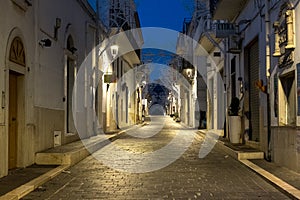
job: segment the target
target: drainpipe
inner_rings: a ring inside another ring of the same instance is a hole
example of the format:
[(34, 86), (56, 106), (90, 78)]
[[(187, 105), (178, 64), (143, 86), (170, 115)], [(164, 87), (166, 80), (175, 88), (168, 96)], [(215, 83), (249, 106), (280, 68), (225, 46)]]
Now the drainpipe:
[(223, 79), (224, 83), (224, 107), (225, 105), (224, 112), (225, 110), (224, 117), (224, 133), (223, 138), (230, 138), (228, 136), (229, 131), (228, 130), (228, 118), (227, 114), (228, 102), (228, 98), (227, 85), (228, 87), (227, 79), (227, 71), (229, 71), (229, 65), (228, 60), (229, 62), (227, 50), (228, 50), (228, 38), (225, 38), (224, 43), (224, 48), (225, 52), (224, 53), (224, 67), (223, 71), (224, 77), (223, 76), (224, 80)]
[(267, 88), (267, 133), (267, 137), (268, 147), (267, 151), (266, 160), (270, 162), (271, 160), (271, 114), (270, 95), (270, 66), (271, 61), (270, 44), (270, 32), (271, 28), (270, 17), (270, 12), (269, 7), (270, 9), (270, 0), (265, 0), (265, 18), (266, 38), (266, 68)]

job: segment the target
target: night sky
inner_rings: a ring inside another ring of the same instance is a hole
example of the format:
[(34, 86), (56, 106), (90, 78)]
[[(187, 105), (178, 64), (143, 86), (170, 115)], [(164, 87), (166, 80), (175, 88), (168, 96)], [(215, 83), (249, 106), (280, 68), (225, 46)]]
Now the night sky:
[[(133, 0), (135, 1), (141, 24), (141, 27), (151, 27), (166, 28), (181, 32), (182, 30), (184, 18), (191, 18), (193, 11), (194, 0)], [(152, 61), (154, 63), (158, 63), (167, 65), (171, 58), (170, 53), (159, 50), (151, 49), (142, 49), (142, 61), (148, 63)], [(149, 77), (153, 80), (161, 78), (162, 74), (160, 68), (154, 67), (152, 72)], [(160, 42), (169, 42), (174, 43), (174, 49), (176, 45), (176, 38), (164, 38), (161, 34), (160, 37), (154, 37), (163, 40)], [(92, 6), (92, 7), (96, 8), (96, 0), (88, 0)], [(144, 35), (145, 43), (148, 38)], [(154, 56), (146, 56), (150, 54)], [(101, 3), (101, 0), (98, 2)]]
[(159, 27), (172, 29), (178, 31), (182, 31), (183, 22), (184, 18), (190, 18), (193, 12), (193, 0), (135, 0), (140, 18), (142, 28), (143, 27)]
[[(140, 19), (142, 27), (159, 27), (172, 29), (178, 31), (182, 31), (182, 26), (184, 18), (191, 18), (193, 11), (193, 6), (194, 0), (135, 0)], [(96, 0), (88, 0), (93, 7), (96, 8)]]
[[(170, 29), (181, 32), (182, 30), (184, 18), (191, 18), (193, 12), (193, 8), (194, 0), (135, 0), (140, 19), (141, 25), (143, 27), (155, 27), (166, 28)], [(142, 58), (147, 64), (151, 59), (153, 63), (167, 64), (170, 60), (172, 54), (166, 55), (169, 53), (159, 50), (152, 50), (142, 49), (143, 54)], [(158, 67), (153, 66), (152, 72), (150, 75), (150, 79), (153, 80), (161, 79), (164, 76), (160, 68), (162, 66)], [(155, 54), (151, 57), (147, 56), (147, 54)], [(166, 54), (163, 56), (161, 56), (161, 53)]]

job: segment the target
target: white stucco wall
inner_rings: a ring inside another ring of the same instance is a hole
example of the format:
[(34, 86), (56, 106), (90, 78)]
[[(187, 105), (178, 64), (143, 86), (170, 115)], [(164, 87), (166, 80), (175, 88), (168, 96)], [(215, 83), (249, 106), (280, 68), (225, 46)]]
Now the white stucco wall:
[(2, 97), (0, 101), (1, 106), (0, 111), (0, 135), (1, 139), (0, 143), (0, 177), (7, 175), (8, 165), (8, 124), (9, 122), (8, 117), (9, 95), (9, 86), (8, 82), (9, 78), (9, 63), (8, 59), (11, 42), (16, 37), (20, 37), (23, 43), (25, 50), (26, 64), (26, 68), (24, 68), (24, 74), (26, 78), (24, 80), (25, 88), (25, 95), (27, 96), (25, 104), (25, 119), (22, 119), (23, 134), (18, 141), (19, 148), (18, 151), (23, 151), (24, 157), (18, 156), (16, 165), (21, 167), (26, 165), (30, 162), (32, 162), (32, 156), (28, 157), (28, 154), (32, 154), (31, 150), (24, 143), (28, 142), (30, 145), (28, 138), (24, 138), (23, 135), (30, 134), (25, 126), (33, 122), (32, 112), (28, 112), (32, 104), (32, 91), (33, 93), (32, 73), (28, 69), (34, 68), (35, 31), (33, 23), (34, 19), (34, 9), (29, 6), (26, 12), (21, 9), (10, 1), (4, 1), (0, 4), (5, 8), (5, 12), (0, 12), (0, 21), (1, 27), (0, 38), (0, 70), (2, 71), (0, 74), (0, 89)]
[[(92, 31), (94, 35), (96, 30), (87, 30), (87, 23), (93, 24), (92, 16), (88, 14), (90, 8), (83, 8), (78, 1), (70, 0), (61, 1), (57, 0), (50, 1), (44, 0), (36, 1), (24, 11), (17, 6), (10, 0), (6, 0), (0, 3), (6, 11), (0, 13), (0, 22), (1, 26), (0, 39), (0, 70), (4, 73), (0, 73), (0, 94), (4, 94), (6, 98), (0, 98), (0, 137), (3, 138), (0, 142), (0, 162), (0, 177), (7, 175), (8, 135), (8, 107), (9, 99), (8, 90), (9, 86), (8, 81), (9, 74), (7, 58), (11, 41), (14, 37), (19, 36), (24, 44), (26, 61), (26, 67), (23, 71), (24, 75), (24, 106), (24, 118), (20, 119), (22, 123), (22, 128), (18, 134), (18, 144), (17, 167), (24, 167), (34, 163), (34, 153), (48, 148), (53, 147), (53, 130), (61, 130), (64, 134), (65, 124), (65, 109), (66, 103), (62, 100), (65, 96), (65, 56), (64, 49), (66, 46), (66, 38), (70, 33), (75, 41), (77, 64), (78, 68), (87, 54), (95, 44), (95, 39), (88, 38), (86, 32)], [(53, 37), (56, 18), (60, 18), (62, 23), (58, 31), (58, 35), (57, 42)], [(50, 48), (42, 48), (38, 42), (43, 39), (49, 39), (53, 42)], [(64, 137), (62, 142), (66, 143), (77, 138), (75, 137)]]

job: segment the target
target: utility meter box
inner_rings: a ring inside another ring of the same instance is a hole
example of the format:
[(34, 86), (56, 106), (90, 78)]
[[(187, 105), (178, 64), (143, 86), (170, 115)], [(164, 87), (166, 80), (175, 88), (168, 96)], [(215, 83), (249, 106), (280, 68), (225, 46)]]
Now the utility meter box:
[(61, 146), (61, 131), (54, 131), (54, 147), (59, 146)]

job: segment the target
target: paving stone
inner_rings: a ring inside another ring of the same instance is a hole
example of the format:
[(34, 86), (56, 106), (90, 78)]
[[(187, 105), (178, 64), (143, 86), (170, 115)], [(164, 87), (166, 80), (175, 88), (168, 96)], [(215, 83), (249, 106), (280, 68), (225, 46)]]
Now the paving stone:
[[(198, 158), (199, 150), (203, 141), (200, 136), (196, 138), (192, 144), (182, 156), (170, 165), (156, 171), (145, 173), (136, 173), (121, 172), (106, 166), (91, 156), (70, 168), (70, 174), (61, 174), (43, 185), (46, 191), (35, 191), (23, 198), (27, 200), (32, 199), (139, 199), (290, 199), (267, 182), (239, 162), (228, 156), (216, 147), (211, 151), (209, 155), (202, 159)], [(193, 130), (188, 130), (184, 128), (180, 132), (180, 125), (167, 118), (161, 118), (168, 121), (163, 129), (157, 134), (150, 138), (144, 139), (136, 138), (126, 134), (122, 135), (110, 145), (96, 152), (96, 154), (102, 154), (111, 149), (111, 145), (116, 145), (121, 148), (134, 153), (149, 152), (160, 148), (167, 144), (178, 134), (185, 140), (188, 134), (193, 134)], [(142, 134), (146, 131), (154, 130), (157, 127), (150, 125), (140, 127), (138, 134)], [(119, 155), (118, 159), (123, 166), (128, 166), (129, 158), (126, 156)], [(108, 156), (116, 156), (115, 152), (111, 152)], [(174, 152), (168, 152), (168, 155), (172, 156)], [(181, 143), (177, 143), (178, 147), (180, 147)], [(154, 163), (160, 160), (153, 160)], [(154, 164), (149, 161), (149, 165)]]

